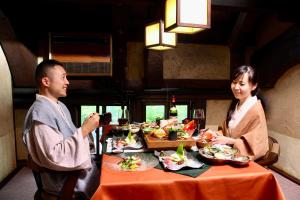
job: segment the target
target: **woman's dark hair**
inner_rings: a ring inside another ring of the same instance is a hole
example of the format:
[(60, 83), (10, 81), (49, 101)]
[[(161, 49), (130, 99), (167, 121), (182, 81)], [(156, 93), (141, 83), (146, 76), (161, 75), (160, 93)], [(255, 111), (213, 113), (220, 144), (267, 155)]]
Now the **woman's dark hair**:
[[(242, 66), (235, 68), (233, 72), (231, 77), (230, 82), (231, 83), (235, 80), (247, 73), (248, 75), (248, 81), (254, 85), (258, 84), (258, 78), (255, 70), (253, 67), (246, 65), (242, 65)], [(228, 125), (228, 124), (231, 119), (233, 113), (235, 109), (235, 107), (238, 102), (238, 100), (234, 98), (231, 103), (231, 104), (227, 113), (226, 121), (227, 127)], [(258, 94), (258, 85), (255, 90), (251, 91), (251, 95), (253, 96)]]
[(52, 68), (57, 65), (62, 66), (60, 67), (64, 67), (62, 63), (56, 60), (51, 59), (49, 60), (45, 60), (43, 61), (39, 64), (38, 65), (35, 72), (35, 80), (37, 85), (40, 86), (42, 78), (47, 76), (47, 74), (48, 70)]

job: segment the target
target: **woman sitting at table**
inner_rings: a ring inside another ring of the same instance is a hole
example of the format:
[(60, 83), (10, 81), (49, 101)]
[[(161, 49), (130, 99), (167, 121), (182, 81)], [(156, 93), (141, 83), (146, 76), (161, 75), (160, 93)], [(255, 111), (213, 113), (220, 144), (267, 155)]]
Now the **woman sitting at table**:
[(254, 69), (250, 66), (243, 65), (234, 70), (231, 83), (231, 89), (235, 98), (232, 102), (227, 114), (227, 118), (223, 125), (223, 135), (221, 134), (217, 136), (213, 139), (213, 144), (224, 144), (233, 145), (233, 147), (238, 149), (242, 155), (248, 155), (253, 161), (265, 155), (268, 150), (268, 134), (264, 110), (260, 100), (256, 97), (257, 89), (257, 78)]

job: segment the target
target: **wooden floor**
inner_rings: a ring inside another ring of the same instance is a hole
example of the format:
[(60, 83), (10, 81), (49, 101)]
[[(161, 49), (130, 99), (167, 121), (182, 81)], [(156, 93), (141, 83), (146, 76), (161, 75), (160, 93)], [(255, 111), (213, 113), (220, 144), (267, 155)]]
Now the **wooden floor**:
[[(30, 170), (26, 167), (24, 167), (2, 188), (0, 190), (0, 199), (3, 200), (33, 200), (33, 196), (36, 190), (36, 186), (32, 175)], [(286, 200), (299, 200), (300, 194), (300, 186), (282, 176), (276, 172), (275, 172), (271, 170), (272, 172), (275, 176), (281, 187), (284, 194), (285, 194)]]

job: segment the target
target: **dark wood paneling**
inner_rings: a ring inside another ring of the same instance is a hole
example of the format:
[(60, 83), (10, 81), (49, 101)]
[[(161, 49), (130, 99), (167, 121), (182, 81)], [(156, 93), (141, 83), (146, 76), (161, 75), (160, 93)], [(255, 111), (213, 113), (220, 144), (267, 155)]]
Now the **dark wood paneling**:
[(163, 85), (163, 52), (160, 51), (148, 50), (146, 55), (145, 76), (145, 88), (161, 88)]
[(204, 80), (186, 79), (166, 79), (165, 78), (163, 87), (168, 88), (172, 88), (191, 89), (199, 90), (220, 89), (226, 89), (227, 86), (228, 88), (230, 84), (228, 80)]
[(288, 30), (280, 36), (275, 39), (274, 40), (255, 52), (254, 53), (251, 60), (252, 65), (259, 71), (260, 77), (261, 87), (273, 87), (276, 82), (281, 75), (291, 67), (299, 63), (300, 63), (300, 26), (296, 25)]

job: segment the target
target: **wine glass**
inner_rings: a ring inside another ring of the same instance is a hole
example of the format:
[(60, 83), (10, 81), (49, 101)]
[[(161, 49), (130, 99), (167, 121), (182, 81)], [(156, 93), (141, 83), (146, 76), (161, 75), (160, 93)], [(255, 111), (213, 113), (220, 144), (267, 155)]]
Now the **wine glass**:
[(124, 118), (127, 119), (127, 123), (130, 123), (130, 114), (128, 109), (126, 108), (124, 108)]
[[(118, 117), (119, 126), (121, 126), (126, 125), (129, 121), (129, 110), (128, 112), (127, 108), (121, 108), (120, 113), (118, 113), (118, 114), (119, 119)], [(121, 118), (120, 116), (121, 113)]]
[[(204, 126), (204, 122), (205, 116), (204, 109), (200, 108), (196, 108), (195, 110), (194, 108), (193, 114), (193, 118), (197, 123), (197, 128), (196, 128), (198, 133), (199, 133), (202, 123)], [(204, 128), (203, 126), (202, 128)]]

